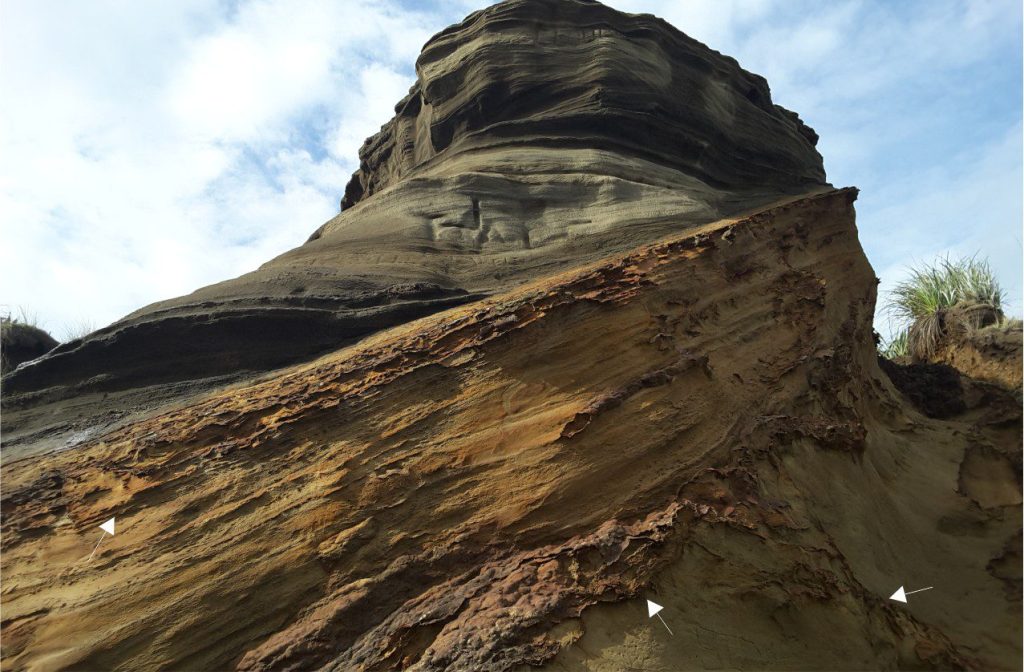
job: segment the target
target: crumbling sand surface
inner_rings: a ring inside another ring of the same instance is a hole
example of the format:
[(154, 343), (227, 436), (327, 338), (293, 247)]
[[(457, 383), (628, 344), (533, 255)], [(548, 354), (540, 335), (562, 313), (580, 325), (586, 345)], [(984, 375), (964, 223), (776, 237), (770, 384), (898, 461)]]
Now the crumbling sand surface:
[[(1019, 669), (1021, 662), (1021, 412), (1014, 399), (970, 397), (956, 414), (939, 420), (922, 415), (879, 368), (872, 332), (876, 282), (857, 240), (850, 189), (788, 201), (751, 217), (725, 220), (376, 334), (352, 347), (132, 423), (67, 450), (3, 461), (3, 669), (161, 669), (508, 670), (540, 665), (558, 670), (801, 669)], [(117, 515), (118, 529), (87, 561), (103, 521)], [(657, 600), (674, 635), (645, 614), (644, 599)], [(887, 598), (900, 586), (934, 588), (900, 604)]]
[(995, 325), (959, 334), (943, 343), (934, 357), (933, 361), (947, 364), (973, 378), (997, 384), (1012, 390), (1021, 390), (1024, 371), (1021, 321), (1011, 321), (1004, 325)]

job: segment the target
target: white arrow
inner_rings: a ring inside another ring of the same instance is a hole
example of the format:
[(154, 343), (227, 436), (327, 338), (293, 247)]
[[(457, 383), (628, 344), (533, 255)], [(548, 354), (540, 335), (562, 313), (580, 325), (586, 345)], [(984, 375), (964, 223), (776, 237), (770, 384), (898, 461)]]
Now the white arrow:
[(891, 600), (907, 603), (907, 595), (933, 589), (931, 586), (924, 588), (911, 591), (905, 591), (903, 586), (901, 586), (888, 598)]
[(106, 534), (115, 535), (115, 521), (116, 517), (113, 517), (98, 526), (103, 532), (87, 561), (92, 558)]
[(657, 616), (669, 633), (674, 636), (674, 634), (662, 618), (659, 613), (664, 607), (647, 599), (647, 605), (649, 617)]

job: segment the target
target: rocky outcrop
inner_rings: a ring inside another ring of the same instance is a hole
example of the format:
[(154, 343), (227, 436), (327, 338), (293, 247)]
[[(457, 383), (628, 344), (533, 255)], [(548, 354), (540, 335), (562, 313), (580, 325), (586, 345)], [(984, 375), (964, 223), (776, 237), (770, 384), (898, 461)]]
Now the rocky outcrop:
[(416, 62), (417, 82), (396, 108), (396, 116), (362, 147), (360, 168), (346, 187), (343, 209), (410, 177), (451, 172), (455, 157), (481, 171), (502, 173), (510, 152), (514, 153), (516, 174), (540, 172), (560, 154), (578, 155), (576, 150), (603, 150), (604, 156), (579, 156), (579, 173), (617, 175), (615, 156), (640, 159), (694, 178), (714, 188), (800, 190), (826, 181), (820, 159), (813, 150), (818, 136), (793, 113), (773, 104), (765, 79), (742, 70), (734, 60), (713, 51), (659, 19), (646, 15), (625, 15), (591, 0), (511, 0), (475, 14), (431, 39)]
[[(560, 670), (678, 669), (695, 666), (755, 669), (1013, 668), (1020, 660), (1020, 573), (1013, 560), (1020, 529), (1020, 406), (975, 405), (962, 416), (937, 422), (916, 413), (878, 368), (872, 331), (876, 282), (855, 235), (851, 189), (791, 201), (750, 217), (719, 222), (376, 335), (350, 348), (145, 420), (50, 457), (4, 462), (4, 664), (10, 668), (170, 669), (507, 670), (534, 664)], [(937, 586), (909, 606), (886, 600), (900, 583)], [(120, 531), (87, 560), (100, 522), (116, 515)], [(657, 599), (675, 636), (647, 621), (643, 599)]]
[(590, 0), (510, 0), (474, 14), (428, 41), (417, 64), (417, 81), (390, 121), (361, 148), (360, 167), (345, 190), (344, 211), (318, 229), (306, 244), (241, 277), (146, 307), (80, 341), (69, 343), (4, 381), (8, 393), (21, 394), (51, 389), (50, 396), (65, 397), (96, 390), (107, 392), (270, 369), (348, 344), (377, 331), (492, 294), (528, 280), (772, 202), (785, 195), (803, 193), (826, 183), (814, 133), (792, 113), (773, 104), (766, 81), (652, 16), (623, 14)]
[[(880, 368), (873, 336), (876, 279), (856, 237), (853, 190), (825, 186), (814, 135), (795, 115), (771, 104), (765, 82), (653, 17), (625, 15), (585, 0), (510, 0), (473, 15), (430, 40), (417, 65), (418, 81), (391, 121), (365, 145), (341, 212), (299, 247), (246, 276), (144, 309), (5, 378), (2, 484), (3, 670), (418, 670), (1019, 669), (1021, 662), (1021, 411), (1019, 402), (996, 385), (967, 382), (952, 370)], [(900, 585), (935, 588), (904, 605), (887, 599)], [(646, 598), (659, 602), (671, 634), (643, 610)], [(113, 516), (118, 534), (100, 537), (98, 525)], [(936, 386), (958, 396), (953, 404), (934, 399)]]

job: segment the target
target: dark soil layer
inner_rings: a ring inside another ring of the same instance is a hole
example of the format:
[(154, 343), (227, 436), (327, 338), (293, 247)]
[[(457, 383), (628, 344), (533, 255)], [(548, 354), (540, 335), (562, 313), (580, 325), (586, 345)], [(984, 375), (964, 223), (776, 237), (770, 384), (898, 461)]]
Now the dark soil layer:
[(933, 418), (947, 418), (957, 415), (966, 409), (963, 396), (960, 373), (952, 367), (944, 364), (900, 364), (879, 356), (879, 365), (900, 392), (907, 396), (917, 409), (927, 416)]

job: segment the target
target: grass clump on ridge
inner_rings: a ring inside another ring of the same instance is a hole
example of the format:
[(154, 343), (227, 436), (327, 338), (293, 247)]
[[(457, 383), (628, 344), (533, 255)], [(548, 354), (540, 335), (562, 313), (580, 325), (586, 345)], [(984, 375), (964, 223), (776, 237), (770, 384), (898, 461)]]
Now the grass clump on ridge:
[(1001, 322), (1004, 318), (1002, 307), (1005, 295), (987, 260), (980, 260), (974, 257), (952, 260), (946, 257), (933, 264), (925, 264), (911, 269), (909, 278), (897, 284), (891, 293), (886, 309), (897, 320), (905, 325), (905, 331), (893, 338), (883, 349), (883, 354), (889, 349), (898, 356), (909, 355), (918, 359), (929, 359), (934, 355), (940, 343), (948, 336)]
[(4, 306), (5, 310), (0, 310), (0, 322), (9, 326), (20, 325), (37, 328), (41, 328), (37, 314), (23, 306), (18, 306), (17, 313), (8, 309)]
[(5, 374), (19, 364), (42, 355), (57, 345), (57, 341), (38, 325), (38, 316), (23, 308), (19, 308), (17, 315), (9, 310), (0, 311), (0, 374)]

